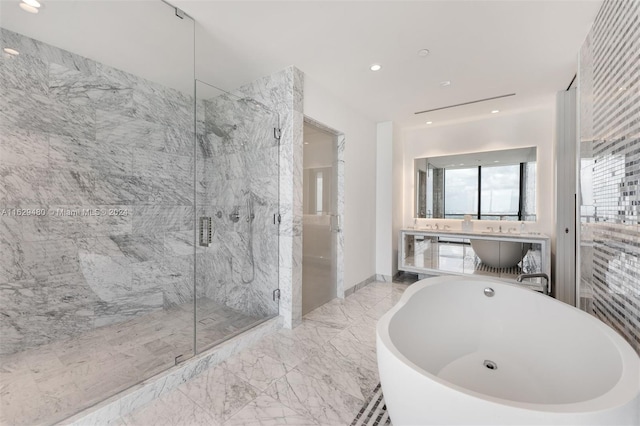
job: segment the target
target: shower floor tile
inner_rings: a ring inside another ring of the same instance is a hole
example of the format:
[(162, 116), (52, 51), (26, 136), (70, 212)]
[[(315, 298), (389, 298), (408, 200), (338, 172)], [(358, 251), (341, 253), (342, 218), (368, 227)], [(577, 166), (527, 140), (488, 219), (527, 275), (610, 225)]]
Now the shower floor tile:
[[(176, 356), (183, 354), (187, 357), (193, 354), (193, 304), (187, 304), (173, 309), (151, 313), (127, 322), (99, 328), (70, 340), (55, 342), (19, 353), (0, 357), (0, 425), (15, 425), (52, 424), (72, 415), (174, 365)], [(212, 345), (255, 324), (261, 319), (239, 313), (209, 299), (198, 300), (197, 311), (198, 326), (196, 340), (199, 350)]]

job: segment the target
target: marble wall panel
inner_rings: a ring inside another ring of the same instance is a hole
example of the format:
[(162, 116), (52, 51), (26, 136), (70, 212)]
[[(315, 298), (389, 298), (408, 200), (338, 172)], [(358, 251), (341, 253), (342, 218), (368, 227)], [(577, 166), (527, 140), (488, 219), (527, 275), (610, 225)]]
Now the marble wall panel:
[[(261, 111), (268, 110), (277, 113), (278, 128), (282, 131), (278, 143), (278, 179), (277, 186), (281, 219), (277, 237), (269, 239), (271, 246), (277, 248), (284, 238), (286, 243), (279, 247), (278, 267), (281, 296), (279, 311), (285, 320), (285, 326), (290, 327), (294, 326), (301, 321), (301, 267), (291, 265), (301, 265), (292, 247), (299, 247), (293, 240), (301, 238), (302, 208), (301, 198), (293, 196), (298, 192), (302, 195), (302, 102), (303, 74), (292, 66), (283, 71), (264, 77), (233, 92), (236, 97), (245, 101), (236, 104), (235, 108), (219, 109), (210, 109), (211, 121), (217, 125), (204, 126), (209, 132), (217, 135), (208, 139), (210, 152), (215, 153), (223, 152), (231, 155), (250, 146), (260, 147), (273, 141), (266, 133), (254, 132), (252, 125), (242, 126), (237, 123), (243, 123), (234, 116), (233, 111), (244, 108), (251, 111), (250, 117), (261, 116)], [(231, 144), (229, 135), (234, 131), (239, 137), (239, 141)], [(243, 142), (249, 134), (260, 135), (251, 143)], [(260, 128), (270, 128), (260, 123)], [(299, 207), (294, 200), (299, 200)]]
[[(277, 304), (273, 300), (273, 291), (279, 286), (278, 265), (278, 227), (273, 218), (279, 211), (279, 179), (280, 147), (273, 131), (279, 124), (280, 111), (259, 99), (266, 83), (270, 88), (277, 99), (289, 89), (279, 83), (284, 79), (278, 74), (261, 79), (262, 83), (246, 85), (232, 94), (224, 94), (204, 102), (204, 134), (199, 136), (197, 150), (197, 169), (199, 214), (212, 217), (214, 233), (214, 242), (201, 257), (202, 266), (198, 271), (198, 282), (207, 296), (233, 309), (256, 316), (277, 314)], [(241, 216), (236, 224), (229, 219), (234, 212)], [(291, 108), (280, 101), (279, 107)], [(249, 220), (250, 207), (255, 215)], [(225, 279), (219, 278), (223, 270)], [(212, 261), (214, 265), (203, 265)]]
[(47, 168), (49, 165), (48, 151), (49, 147), (49, 139), (48, 134), (34, 131), (27, 131), (11, 126), (3, 126), (0, 136), (0, 167), (22, 166), (27, 164), (35, 168)]
[(4, 89), (14, 89), (40, 93), (45, 95), (49, 92), (49, 88), (47, 84), (48, 68), (47, 62), (35, 56), (27, 54), (23, 54), (16, 56), (10, 56), (6, 55), (0, 63), (0, 77), (1, 81), (0, 86)]
[(119, 112), (106, 111), (99, 108), (96, 111), (96, 139), (100, 140), (104, 144), (124, 144), (134, 148), (139, 148), (154, 151), (165, 151), (166, 127), (154, 122), (135, 119)]
[[(83, 57), (4, 29), (0, 29), (1, 46), (11, 46), (21, 51), (18, 57), (3, 56), (0, 62), (0, 170), (0, 211), (10, 212), (0, 216), (0, 290), (3, 300), (0, 324), (3, 337), (2, 354), (9, 354), (75, 335), (87, 330), (128, 320), (134, 317), (192, 301), (194, 254), (188, 235), (193, 234), (194, 190), (193, 97)], [(43, 216), (12, 215), (10, 208), (46, 210)]]

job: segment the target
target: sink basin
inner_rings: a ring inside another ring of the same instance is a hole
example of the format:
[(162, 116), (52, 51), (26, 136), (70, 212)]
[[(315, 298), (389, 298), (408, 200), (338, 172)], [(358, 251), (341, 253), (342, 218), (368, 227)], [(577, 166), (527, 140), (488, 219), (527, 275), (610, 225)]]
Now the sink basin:
[(527, 253), (531, 247), (530, 243), (515, 242), (507, 241), (499, 241), (475, 239), (471, 239), (470, 242), (475, 253), (485, 265), (497, 268), (508, 268), (516, 266)]

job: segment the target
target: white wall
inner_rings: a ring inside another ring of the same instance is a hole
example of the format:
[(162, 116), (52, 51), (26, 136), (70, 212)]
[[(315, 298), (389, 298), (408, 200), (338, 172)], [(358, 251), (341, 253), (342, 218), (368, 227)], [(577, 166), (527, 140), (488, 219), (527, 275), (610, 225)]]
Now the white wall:
[[(404, 226), (413, 226), (414, 196), (413, 158), (436, 156), (533, 146), (537, 146), (537, 223), (526, 223), (529, 230), (541, 232), (552, 237), (552, 248), (554, 247), (555, 233), (554, 219), (555, 201), (554, 175), (555, 147), (555, 105), (514, 114), (501, 114), (484, 119), (439, 126), (408, 129), (403, 132), (404, 146)], [(430, 220), (422, 219), (425, 223)]]
[(345, 134), (345, 209), (343, 228), (345, 245), (344, 258), (344, 288), (347, 289), (375, 275), (375, 227), (376, 207), (375, 203), (376, 157), (376, 123), (354, 110), (332, 95), (311, 76), (305, 74), (304, 87), (304, 115)]
[(398, 270), (397, 247), (398, 233), (402, 227), (403, 215), (403, 150), (400, 128), (392, 122), (377, 123), (377, 131), (376, 192), (376, 274), (392, 277)]
[(403, 203), (404, 193), (403, 178), (404, 148), (401, 129), (397, 126), (394, 126), (393, 133), (393, 171), (392, 175), (393, 183), (392, 204), (392, 275), (398, 272), (398, 240), (399, 232), (403, 226), (404, 205)]
[(376, 273), (381, 275), (392, 276), (392, 258), (391, 260), (393, 246), (392, 229), (392, 220), (393, 216), (392, 209), (393, 179), (393, 122), (377, 123), (376, 152), (377, 157), (376, 164)]

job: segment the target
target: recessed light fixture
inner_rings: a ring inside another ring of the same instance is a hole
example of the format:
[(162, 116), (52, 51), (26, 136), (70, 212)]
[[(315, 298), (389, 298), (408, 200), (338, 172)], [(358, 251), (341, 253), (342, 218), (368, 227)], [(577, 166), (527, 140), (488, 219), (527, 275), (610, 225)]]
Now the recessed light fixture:
[(7, 47), (3, 48), (3, 51), (8, 54), (11, 55), (15, 56), (19, 55), (19, 52), (17, 50), (10, 48)]
[(308, 145), (310, 143), (308, 142), (304, 142), (304, 145)]
[(24, 3), (35, 8), (39, 8), (41, 7), (41, 3), (39, 1), (35, 0), (20, 0)]
[(451, 85), (451, 81), (447, 80), (445, 81), (443, 81), (439, 83), (441, 87), (446, 87)]
[(465, 163), (460, 163), (459, 166), (463, 166), (464, 164)]
[(501, 112), (500, 111), (496, 109), (497, 110), (492, 110), (491, 113), (494, 114)]
[(429, 125), (433, 123), (432, 121), (427, 121), (426, 124)]
[(494, 163), (499, 163), (499, 160), (494, 160)]
[(25, 3), (20, 3), (19, 6), (25, 11), (33, 14), (37, 14), (39, 12), (38, 8), (31, 6)]
[(430, 51), (427, 49), (422, 49), (418, 51), (418, 56), (423, 57), (425, 57), (429, 55)]
[(381, 65), (377, 64), (373, 64), (370, 66), (370, 70), (373, 71), (377, 71), (381, 69)]

